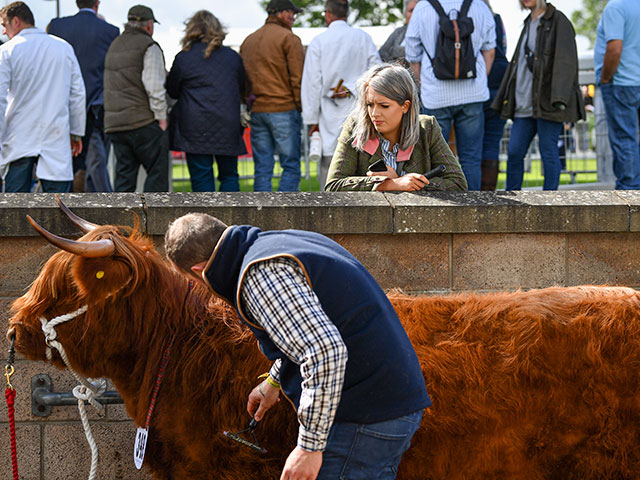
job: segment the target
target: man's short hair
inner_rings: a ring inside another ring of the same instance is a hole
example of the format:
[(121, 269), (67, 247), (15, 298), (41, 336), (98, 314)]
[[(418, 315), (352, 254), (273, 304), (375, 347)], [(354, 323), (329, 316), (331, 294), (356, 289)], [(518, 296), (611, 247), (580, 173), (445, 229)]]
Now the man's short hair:
[(9, 4), (4, 7), (0, 11), (0, 16), (4, 18), (8, 21), (16, 17), (20, 19), (24, 23), (30, 25), (35, 25), (35, 22), (33, 14), (27, 4), (21, 1), (17, 1)]
[(208, 261), (222, 234), (228, 226), (211, 215), (200, 213), (190, 213), (176, 219), (170, 224), (165, 235), (165, 252), (169, 260), (185, 273), (191, 274), (191, 267), (199, 263)]
[(325, 10), (329, 11), (331, 14), (337, 18), (347, 18), (349, 11), (349, 4), (348, 0), (327, 0), (325, 4)]
[(76, 4), (79, 9), (86, 8), (92, 8), (94, 7), (97, 0), (76, 0)]

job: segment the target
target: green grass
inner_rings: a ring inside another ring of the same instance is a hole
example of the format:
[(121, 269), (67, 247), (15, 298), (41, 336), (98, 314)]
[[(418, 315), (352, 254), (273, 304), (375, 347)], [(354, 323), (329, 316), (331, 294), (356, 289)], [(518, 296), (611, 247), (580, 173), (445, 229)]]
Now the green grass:
[[(586, 171), (591, 173), (574, 173), (574, 183), (597, 183), (597, 162), (595, 158), (587, 159), (569, 158), (566, 163), (569, 171), (577, 172)], [(190, 192), (191, 188), (186, 161), (173, 164), (174, 192)], [(543, 183), (541, 160), (532, 160), (530, 170), (524, 174), (523, 188), (541, 187)], [(310, 180), (306, 180), (306, 167), (303, 161), (302, 166), (302, 178), (300, 184), (300, 191), (320, 191), (320, 186), (316, 176), (315, 164), (311, 165)], [(240, 160), (239, 165), (240, 176), (253, 176), (253, 161)], [(498, 190), (503, 190), (506, 179), (506, 161), (500, 161), (500, 173), (498, 179)], [(240, 179), (240, 189), (244, 192), (253, 192), (253, 178)], [(561, 173), (560, 184), (572, 184), (572, 175), (568, 173)], [(276, 191), (279, 183), (279, 178), (273, 178), (273, 189)], [(275, 174), (279, 175), (282, 171), (276, 162)], [(214, 174), (217, 175), (217, 169), (214, 164)]]

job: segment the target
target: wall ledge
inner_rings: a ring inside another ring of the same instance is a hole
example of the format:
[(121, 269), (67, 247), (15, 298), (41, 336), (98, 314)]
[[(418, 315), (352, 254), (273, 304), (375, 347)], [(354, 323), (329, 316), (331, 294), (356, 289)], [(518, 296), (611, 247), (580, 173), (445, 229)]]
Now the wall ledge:
[[(207, 212), (230, 224), (252, 224), (265, 229), (298, 228), (329, 234), (482, 233), (553, 233), (640, 232), (640, 191), (540, 191), (502, 192), (432, 193), (322, 192), (270, 193), (128, 193), (62, 194), (61, 199), (78, 215), (94, 223), (132, 225), (134, 214), (138, 216), (145, 231), (151, 235), (163, 235), (170, 220), (189, 212)], [(1, 194), (0, 199), (0, 236), (16, 237), (37, 235), (24, 217), (28, 214), (50, 231), (59, 235), (75, 235), (80, 233), (57, 207), (53, 194)]]

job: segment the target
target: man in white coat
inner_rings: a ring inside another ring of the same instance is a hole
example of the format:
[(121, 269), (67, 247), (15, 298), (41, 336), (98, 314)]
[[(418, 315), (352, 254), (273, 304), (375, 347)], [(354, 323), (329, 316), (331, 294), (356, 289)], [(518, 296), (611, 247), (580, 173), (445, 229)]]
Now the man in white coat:
[(63, 40), (47, 34), (34, 26), (33, 14), (25, 2), (13, 2), (1, 9), (0, 14), (3, 30), (10, 40), (0, 47), (0, 176), (3, 178), (3, 192), (30, 192), (32, 183), (32, 175), (34, 164), (44, 192), (71, 192), (73, 176), (72, 157), (82, 152), (82, 137), (85, 131), (85, 88), (80, 69), (72, 47)]
[(327, 30), (313, 39), (308, 47), (303, 70), (301, 89), (301, 97), (303, 122), (309, 126), (309, 135), (318, 130), (322, 140), (322, 155), (318, 170), (318, 180), (323, 191), (329, 167), (343, 123), (355, 104), (356, 81), (368, 68), (381, 62), (376, 48), (370, 36), (362, 30), (351, 27), (346, 23), (349, 7), (348, 0), (327, 0), (325, 4), (325, 20), (328, 26)]

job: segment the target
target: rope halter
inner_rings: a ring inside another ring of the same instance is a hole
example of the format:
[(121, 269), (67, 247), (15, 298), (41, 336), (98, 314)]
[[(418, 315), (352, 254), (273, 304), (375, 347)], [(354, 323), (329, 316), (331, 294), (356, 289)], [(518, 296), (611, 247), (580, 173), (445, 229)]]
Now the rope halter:
[(87, 401), (102, 413), (104, 410), (104, 406), (96, 400), (103, 395), (106, 389), (106, 380), (86, 378), (80, 375), (72, 368), (64, 348), (57, 338), (56, 326), (73, 319), (87, 311), (88, 306), (84, 305), (76, 311), (63, 315), (54, 318), (49, 321), (42, 315), (39, 319), (41, 322), (46, 344), (46, 357), (50, 362), (52, 359), (52, 347), (57, 350), (66, 366), (80, 384), (73, 389), (73, 395), (78, 401), (78, 407), (84, 431), (91, 450), (92, 457), (89, 480), (94, 480), (97, 473), (98, 461), (98, 448), (91, 431), (85, 408), (84, 402)]

